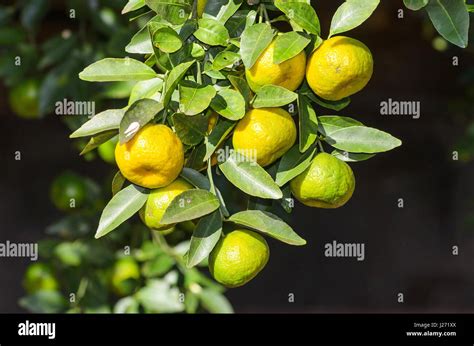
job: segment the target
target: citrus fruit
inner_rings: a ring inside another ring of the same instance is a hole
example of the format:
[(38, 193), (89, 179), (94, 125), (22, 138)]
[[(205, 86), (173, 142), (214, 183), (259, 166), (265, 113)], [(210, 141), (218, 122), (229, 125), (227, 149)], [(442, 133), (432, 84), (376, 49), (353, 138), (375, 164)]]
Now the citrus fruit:
[(19, 116), (26, 119), (32, 119), (40, 117), (39, 106), (39, 94), (40, 84), (38, 80), (30, 79), (23, 82), (12, 88), (9, 94), (9, 103), (12, 110)]
[(244, 285), (255, 277), (264, 267), (267, 263), (269, 258), (269, 248), (267, 242), (261, 235), (249, 230), (240, 229), (228, 233), (225, 237), (221, 238), (209, 256), (209, 268), (212, 275), (216, 281), (228, 287), (238, 287)]
[(202, 17), (203, 14), (208, 0), (198, 0), (197, 5), (197, 13), (198, 17)]
[(134, 291), (138, 284), (138, 281), (140, 277), (140, 269), (136, 261), (131, 257), (123, 257), (118, 260), (115, 264), (113, 268), (111, 282), (114, 293), (119, 296), (123, 296), (130, 295)]
[(309, 85), (315, 94), (327, 100), (336, 101), (356, 93), (363, 89), (369, 81), (373, 72), (373, 59), (370, 50), (360, 41), (350, 38), (342, 36), (336, 36), (325, 41), (319, 46), (309, 59), (306, 70), (306, 77)]
[(106, 162), (110, 164), (115, 164), (115, 148), (117, 144), (118, 140), (117, 136), (100, 145), (97, 150), (100, 157)]
[(59, 289), (59, 284), (57, 280), (51, 267), (46, 264), (42, 263), (35, 263), (30, 265), (29, 265), (26, 271), (23, 283), (23, 285), (28, 294), (33, 294), (39, 291), (54, 291)]
[(256, 93), (262, 86), (271, 84), (283, 87), (292, 91), (296, 90), (302, 82), (305, 74), (306, 58), (304, 51), (294, 57), (279, 64), (275, 64), (273, 58), (275, 44), (274, 40), (262, 53), (252, 67), (246, 70), (246, 75), (247, 81), (251, 89)]
[(258, 164), (265, 166), (269, 165), (286, 153), (292, 146), (296, 140), (297, 133), (294, 121), (290, 114), (281, 108), (262, 108), (251, 110), (240, 120), (235, 129), (233, 136), (233, 147), (240, 153), (252, 158), (256, 158)]
[(147, 227), (154, 230), (164, 230), (169, 229), (173, 225), (164, 225), (160, 223), (162, 217), (170, 204), (174, 198), (183, 192), (192, 189), (194, 187), (185, 181), (184, 179), (178, 178), (170, 184), (165, 187), (159, 188), (151, 191), (145, 204), (140, 211), (140, 217)]
[(87, 187), (83, 178), (76, 174), (71, 172), (64, 172), (53, 181), (50, 190), (50, 197), (54, 205), (60, 210), (65, 211), (81, 207), (85, 202), (87, 194)]
[(323, 208), (336, 208), (345, 204), (351, 197), (355, 188), (355, 180), (353, 172), (349, 165), (343, 161), (327, 153), (319, 153), (308, 168), (302, 173), (291, 181), (290, 185), (292, 193), (300, 202), (308, 206)]
[(123, 175), (131, 182), (146, 188), (154, 189), (168, 185), (177, 178), (183, 168), (184, 158), (184, 152), (182, 142), (174, 132), (167, 126), (154, 124), (148, 125), (139, 130), (131, 140), (123, 144), (118, 143), (116, 147), (115, 154), (116, 161), (119, 168)]

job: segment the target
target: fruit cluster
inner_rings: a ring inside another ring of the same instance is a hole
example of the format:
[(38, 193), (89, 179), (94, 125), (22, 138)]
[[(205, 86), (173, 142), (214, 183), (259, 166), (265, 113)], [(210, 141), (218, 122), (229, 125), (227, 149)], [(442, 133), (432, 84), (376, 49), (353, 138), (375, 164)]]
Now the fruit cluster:
[[(292, 245), (305, 245), (305, 241), (276, 215), (258, 208), (230, 214), (218, 186), (214, 184), (212, 167), (217, 165), (228, 181), (252, 198), (272, 200), (289, 213), (292, 209), (286, 204), (291, 194), (304, 205), (321, 208), (338, 208), (350, 200), (355, 188), (354, 174), (346, 161), (359, 161), (401, 145), (400, 141), (386, 133), (366, 126), (351, 118), (335, 116), (317, 116), (312, 104), (341, 111), (350, 102), (349, 97), (365, 87), (373, 74), (373, 60), (369, 49), (358, 40), (336, 35), (351, 28), (337, 12), (331, 26), (331, 37), (324, 41), (320, 36), (319, 21), (313, 8), (304, 2), (275, 1), (275, 6), (264, 5), (251, 6), (238, 1), (223, 6), (220, 1), (194, 4), (190, 1), (188, 6), (179, 6), (173, 2), (154, 6), (152, 2), (146, 3), (158, 14), (132, 40), (126, 51), (146, 54), (146, 64), (132, 59), (104, 59), (87, 67), (79, 76), (87, 81), (140, 80), (132, 91), (128, 105), (124, 109), (107, 111), (97, 115), (75, 132), (72, 137), (90, 136), (98, 145), (119, 133), (119, 139), (115, 151), (115, 159), (120, 171), (115, 178), (115, 195), (103, 212), (96, 237), (102, 237), (136, 212), (151, 230), (168, 233), (179, 223), (192, 221), (195, 228), (185, 260), (190, 267), (208, 259), (210, 272), (217, 281), (229, 287), (241, 286), (256, 276), (268, 262), (269, 246), (259, 232)], [(294, 27), (293, 31), (275, 34), (267, 10), (277, 11)], [(362, 16), (355, 20), (363, 21), (374, 11), (379, 1), (368, 1)], [(297, 101), (299, 127), (295, 122), (294, 101)], [(331, 154), (324, 151), (325, 144), (336, 148)], [(190, 15), (185, 18), (175, 15), (178, 9)], [(121, 190), (126, 180), (133, 184)], [(372, 139), (377, 136), (376, 147)]]

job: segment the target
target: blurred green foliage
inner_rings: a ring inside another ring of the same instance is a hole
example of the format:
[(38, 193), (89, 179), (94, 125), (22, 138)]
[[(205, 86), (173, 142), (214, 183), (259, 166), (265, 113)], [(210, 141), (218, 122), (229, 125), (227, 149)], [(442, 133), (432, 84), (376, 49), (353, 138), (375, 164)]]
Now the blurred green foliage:
[[(93, 236), (100, 213), (111, 194), (110, 179), (102, 186), (73, 172), (64, 172), (51, 184), (51, 201), (64, 213), (63, 217), (46, 228), (47, 237), (39, 243), (39, 262), (28, 266), (23, 282), (27, 294), (18, 302), (25, 310), (37, 313), (128, 313), (145, 312), (154, 313), (177, 312), (232, 312), (232, 307), (223, 294), (224, 289), (195, 268), (188, 270), (181, 259), (188, 245), (183, 241), (192, 231), (188, 225), (178, 225), (175, 231), (167, 236), (151, 232), (136, 218), (125, 223), (111, 236), (97, 242)], [(119, 13), (127, 1), (121, 0), (21, 0), (0, 5), (0, 78), (8, 90), (18, 89), (27, 79), (39, 85), (38, 100), (40, 117), (53, 113), (56, 102), (65, 99), (75, 101), (94, 101), (98, 109), (104, 102), (109, 107), (130, 94), (130, 83), (108, 83), (91, 85), (76, 78), (83, 67), (106, 56), (124, 57), (123, 47), (127, 45), (140, 23), (140, 18), (131, 23)], [(60, 118), (72, 131), (88, 120), (86, 115)], [(103, 147), (102, 157), (113, 165), (110, 149)], [(84, 142), (75, 142), (78, 149), (84, 147)], [(74, 187), (68, 185), (72, 178)], [(11, 98), (18, 101), (18, 94)]]

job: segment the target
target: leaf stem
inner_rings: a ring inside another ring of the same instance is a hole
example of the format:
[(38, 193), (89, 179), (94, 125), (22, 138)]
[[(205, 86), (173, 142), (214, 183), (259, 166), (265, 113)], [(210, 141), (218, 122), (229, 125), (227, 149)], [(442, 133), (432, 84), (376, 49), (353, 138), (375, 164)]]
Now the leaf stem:
[(197, 74), (196, 79), (197, 83), (201, 85), (202, 83), (202, 74), (201, 65), (199, 61), (197, 61)]
[(262, 23), (263, 21), (263, 14), (262, 5), (260, 5), (258, 9), (258, 23)]
[(264, 3), (261, 4), (263, 14), (265, 19), (265, 21), (268, 25), (269, 24), (271, 23), (266, 7)]
[(317, 143), (319, 147), (320, 151), (324, 153), (325, 152), (324, 147), (323, 148), (322, 142), (320, 138), (318, 138)]
[(78, 307), (80, 302), (84, 296), (86, 292), (89, 282), (88, 278), (86, 277), (82, 277), (79, 284), (78, 288), (76, 292), (76, 300), (74, 306), (77, 307)]
[(216, 191), (215, 186), (213, 179), (212, 170), (212, 162), (211, 164), (212, 159), (210, 157), (207, 161), (208, 165), (207, 170), (208, 177), (210, 184), (210, 192), (216, 195)]

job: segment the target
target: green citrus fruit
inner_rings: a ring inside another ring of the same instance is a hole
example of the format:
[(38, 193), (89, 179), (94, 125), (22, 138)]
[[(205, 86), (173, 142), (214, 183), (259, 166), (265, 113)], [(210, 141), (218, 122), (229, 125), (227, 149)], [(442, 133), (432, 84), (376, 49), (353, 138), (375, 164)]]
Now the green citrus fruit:
[(216, 281), (228, 287), (238, 287), (247, 283), (251, 280), (262, 270), (269, 260), (269, 248), (265, 239), (260, 235), (252, 231), (242, 229), (230, 232), (225, 237), (221, 238), (209, 256), (209, 268), (212, 275)]
[(132, 294), (138, 285), (138, 281), (140, 277), (140, 270), (139, 266), (135, 260), (131, 257), (123, 257), (118, 260), (115, 264), (112, 272), (112, 276), (111, 280), (112, 288), (114, 292), (117, 296), (126, 296)]
[(38, 80), (30, 79), (19, 84), (12, 88), (9, 94), (9, 103), (12, 110), (19, 116), (26, 119), (34, 119), (40, 117), (39, 106), (39, 92), (40, 84)]
[(50, 197), (53, 203), (58, 209), (63, 211), (72, 210), (75, 208), (80, 208), (85, 202), (87, 194), (87, 187), (83, 178), (78, 175), (71, 172), (65, 172), (56, 178), (51, 185), (50, 193)]
[(166, 210), (175, 197), (185, 191), (192, 189), (194, 187), (184, 180), (179, 178), (163, 188), (159, 188), (151, 191), (145, 204), (139, 213), (142, 220), (149, 229), (164, 231), (169, 229), (174, 225), (165, 225), (160, 223), (163, 216)]
[(28, 294), (33, 294), (39, 291), (55, 291), (59, 289), (59, 284), (57, 280), (51, 267), (46, 264), (42, 263), (35, 263), (30, 265), (29, 265), (26, 271), (23, 283), (23, 285)]
[(102, 144), (98, 147), (98, 153), (101, 158), (106, 162), (110, 164), (115, 164), (115, 150), (118, 140), (118, 136), (117, 136)]
[(308, 168), (302, 173), (291, 181), (290, 185), (292, 193), (300, 202), (308, 206), (323, 208), (337, 208), (345, 204), (351, 197), (355, 188), (355, 178), (352, 170), (348, 164), (333, 156), (327, 153), (319, 153)]

